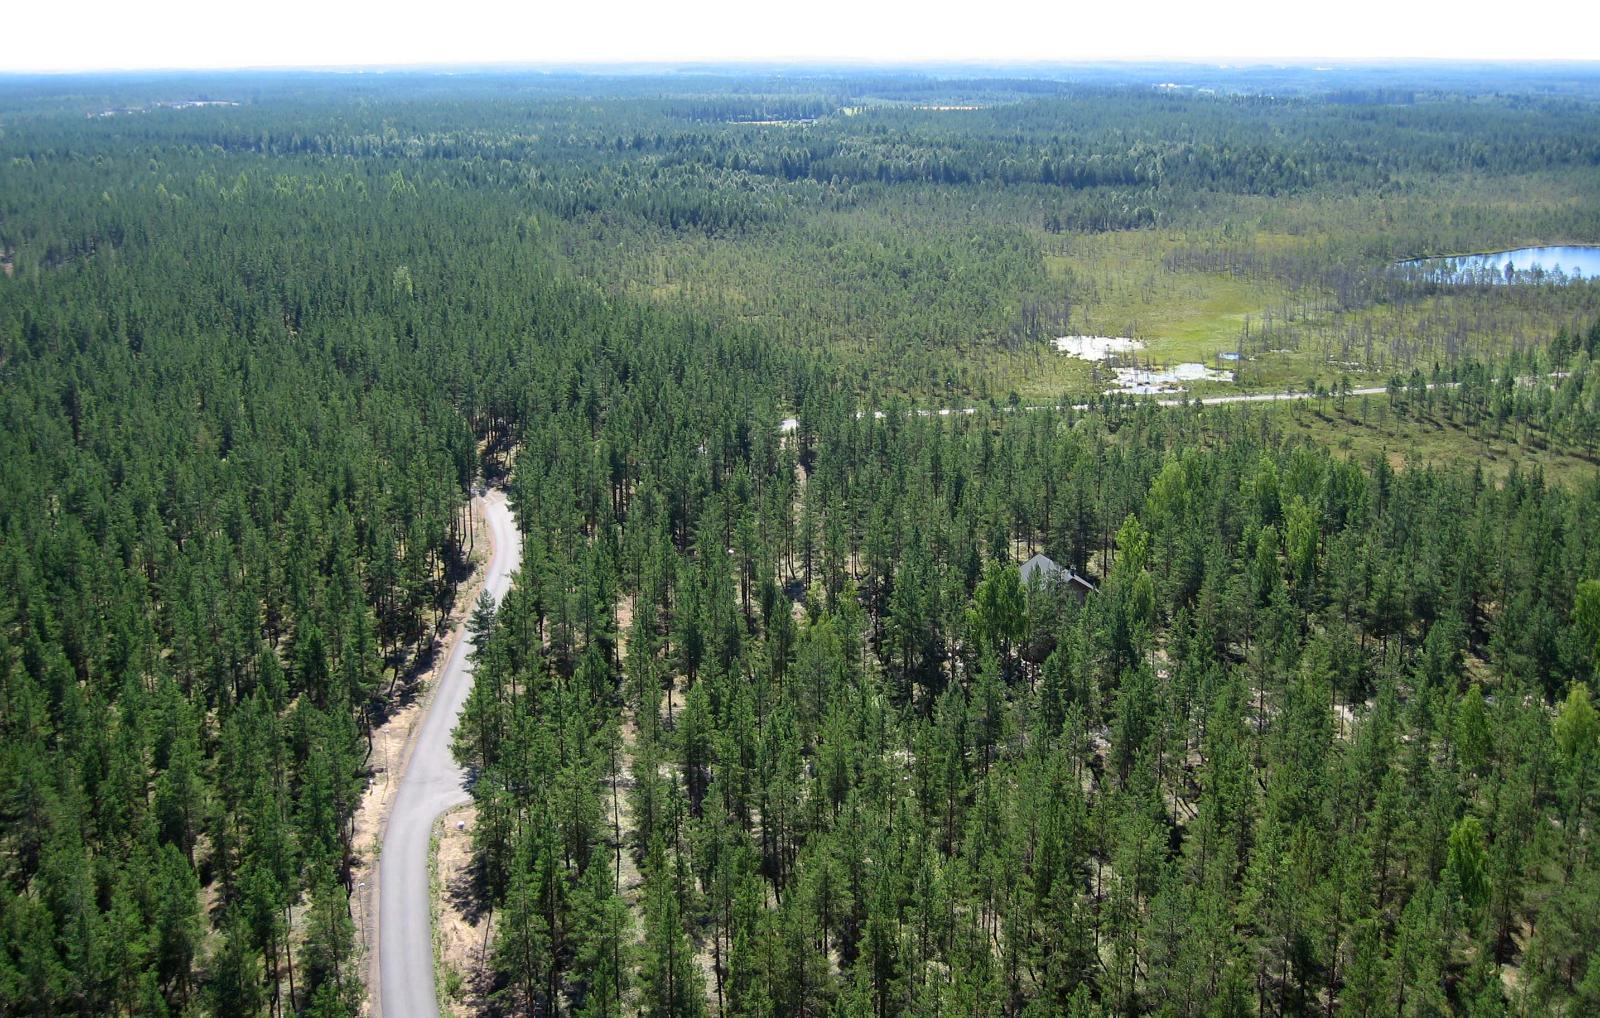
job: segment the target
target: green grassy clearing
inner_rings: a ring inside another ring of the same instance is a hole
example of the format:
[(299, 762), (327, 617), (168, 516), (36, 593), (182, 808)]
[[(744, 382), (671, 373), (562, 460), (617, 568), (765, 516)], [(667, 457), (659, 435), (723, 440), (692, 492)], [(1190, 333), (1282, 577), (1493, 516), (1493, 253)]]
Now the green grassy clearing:
[(1503, 480), (1514, 466), (1525, 473), (1538, 468), (1552, 483), (1579, 484), (1593, 477), (1600, 463), (1583, 451), (1559, 448), (1545, 433), (1508, 424), (1496, 435), (1482, 434), (1437, 415), (1403, 416), (1389, 410), (1385, 396), (1371, 397), (1350, 397), (1343, 415), (1336, 410), (1333, 400), (1282, 404), (1269, 408), (1290, 436), (1303, 437), (1340, 455), (1365, 462), (1383, 456), (1395, 470), (1424, 466), (1468, 470), (1479, 466), (1490, 481)]

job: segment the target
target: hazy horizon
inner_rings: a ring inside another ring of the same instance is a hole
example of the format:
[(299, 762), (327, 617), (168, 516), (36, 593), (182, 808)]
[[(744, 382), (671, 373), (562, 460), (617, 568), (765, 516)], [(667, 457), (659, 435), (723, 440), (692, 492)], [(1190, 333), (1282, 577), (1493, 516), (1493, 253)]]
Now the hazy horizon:
[(1172, 0), (1153, 0), (1130, 14), (1127, 8), (1008, 0), (986, 6), (978, 18), (971, 7), (944, 2), (863, 6), (842, 0), (819, 0), (803, 10), (749, 8), (732, 0), (706, 0), (670, 7), (630, 0), (596, 6), (537, 11), (502, 0), (463, 0), (447, 10), (415, 0), (334, 5), (288, 0), (264, 16), (243, 12), (219, 17), (215, 8), (190, 0), (124, 5), (98, 0), (69, 10), (38, 4), (12, 12), (0, 50), (0, 74), (148, 71), (435, 69), (462, 68), (572, 69), (627, 66), (729, 65), (972, 66), (1120, 63), (1272, 64), (1457, 62), (1466, 63), (1594, 62), (1600, 14), (1589, 7), (1553, 7), (1534, 17), (1506, 17), (1504, 5), (1475, 0), (1441, 10), (1357, 0), (1336, 8), (1290, 11), (1267, 0), (1232, 0), (1204, 6)]
[(1454, 58), (1450, 57), (1382, 58), (1253, 58), (1199, 57), (1185, 58), (1131, 57), (1096, 59), (968, 59), (884, 60), (818, 57), (807, 58), (583, 60), (565, 61), (515, 60), (316, 64), (264, 64), (13, 69), (0, 67), (0, 77), (120, 77), (279, 74), (354, 74), (427, 73), (450, 75), (505, 72), (639, 76), (702, 73), (872, 71), (897, 72), (932, 71), (1044, 72), (1082, 70), (1192, 69), (1209, 71), (1294, 70), (1330, 72), (1359, 70), (1451, 68), (1600, 70), (1600, 58)]

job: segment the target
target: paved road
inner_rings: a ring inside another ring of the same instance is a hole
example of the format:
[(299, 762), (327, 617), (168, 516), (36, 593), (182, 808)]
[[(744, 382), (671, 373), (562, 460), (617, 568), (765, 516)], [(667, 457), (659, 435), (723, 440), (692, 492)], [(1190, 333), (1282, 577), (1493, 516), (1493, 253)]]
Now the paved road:
[[(1241, 393), (1199, 396), (1180, 394), (1156, 397), (1152, 394), (1132, 394), (1136, 401), (1153, 403), (1165, 407), (1181, 406), (1186, 403), (1209, 405), (1307, 400), (1317, 399), (1314, 395), (1299, 391), (1284, 391)], [(916, 409), (910, 412), (923, 417), (977, 414), (980, 408), (971, 406), (962, 408)], [(1361, 396), (1387, 394), (1387, 387), (1363, 387), (1347, 390), (1346, 396)], [(791, 417), (781, 420), (779, 427), (780, 433), (787, 434), (799, 429), (799, 420)], [(1063, 409), (1058, 404), (1043, 405), (1023, 405), (1019, 409), (1026, 411), (1045, 411)], [(1085, 411), (1092, 409), (1092, 404), (1084, 403), (1071, 405), (1072, 410)], [(1430, 383), (1427, 388), (1453, 387), (1456, 383)], [(1008, 413), (1018, 408), (1007, 405), (993, 408), (999, 412)], [(883, 419), (886, 415), (881, 409), (870, 411), (874, 419)], [(864, 417), (867, 411), (857, 411), (856, 418)], [(1331, 391), (1328, 398), (1334, 398)]]
[[(1198, 397), (1189, 397), (1189, 402), (1207, 405), (1215, 405), (1236, 403), (1311, 400), (1317, 397), (1302, 391), (1286, 391), (1282, 392), (1252, 393)], [(1386, 394), (1389, 390), (1385, 387), (1353, 388), (1347, 391), (1346, 396), (1362, 396)], [(1183, 404), (1185, 398), (1181, 397), (1163, 398), (1156, 401), (1163, 406), (1178, 406)], [(1428, 384), (1429, 389), (1436, 389), (1440, 383)], [(1335, 398), (1330, 390), (1329, 399)], [(1441, 383), (1447, 386), (1452, 383)]]
[[(451, 735), (471, 685), (471, 634), (460, 632), (442, 670), (403, 773), (383, 837), (380, 860), (378, 949), (380, 974), (379, 1009), (383, 1018), (437, 1018), (428, 862), (432, 825), (441, 813), (468, 800), (462, 771), (451, 755)], [(475, 501), (489, 524), (493, 545), (484, 587), (498, 603), (507, 591), (520, 557), (520, 537), (503, 493), (493, 490)]]

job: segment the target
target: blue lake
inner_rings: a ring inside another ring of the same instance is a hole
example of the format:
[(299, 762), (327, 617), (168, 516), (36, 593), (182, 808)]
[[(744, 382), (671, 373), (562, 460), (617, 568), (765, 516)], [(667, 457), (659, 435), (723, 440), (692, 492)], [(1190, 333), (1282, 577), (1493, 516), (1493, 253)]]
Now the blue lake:
[(1484, 254), (1406, 260), (1398, 264), (1403, 268), (1419, 269), (1440, 282), (1541, 283), (1581, 278), (1587, 280), (1600, 279), (1600, 246), (1550, 246), (1521, 248)]

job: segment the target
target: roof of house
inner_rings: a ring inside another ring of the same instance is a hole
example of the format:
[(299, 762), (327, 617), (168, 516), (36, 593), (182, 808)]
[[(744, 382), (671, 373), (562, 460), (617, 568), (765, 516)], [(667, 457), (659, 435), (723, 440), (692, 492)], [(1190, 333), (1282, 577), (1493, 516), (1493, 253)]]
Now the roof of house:
[(1020, 567), (1021, 578), (1024, 585), (1031, 583), (1036, 575), (1047, 581), (1055, 581), (1079, 585), (1088, 590), (1095, 590), (1094, 584), (1070, 568), (1064, 567), (1042, 553), (1033, 556)]

